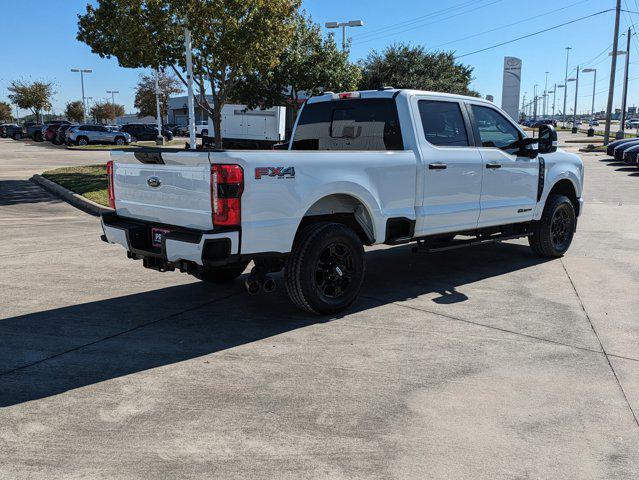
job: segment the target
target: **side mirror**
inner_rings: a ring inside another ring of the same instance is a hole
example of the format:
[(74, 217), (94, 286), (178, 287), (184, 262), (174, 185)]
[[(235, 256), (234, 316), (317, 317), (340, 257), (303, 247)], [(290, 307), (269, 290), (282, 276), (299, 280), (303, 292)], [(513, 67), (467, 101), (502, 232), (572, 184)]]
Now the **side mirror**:
[(534, 158), (539, 154), (538, 145), (538, 138), (533, 138), (528, 137), (522, 138), (519, 142), (519, 149), (516, 155), (529, 158)]
[(557, 133), (554, 127), (550, 125), (543, 125), (539, 127), (538, 139), (538, 151), (543, 154), (556, 152), (558, 143), (557, 138)]

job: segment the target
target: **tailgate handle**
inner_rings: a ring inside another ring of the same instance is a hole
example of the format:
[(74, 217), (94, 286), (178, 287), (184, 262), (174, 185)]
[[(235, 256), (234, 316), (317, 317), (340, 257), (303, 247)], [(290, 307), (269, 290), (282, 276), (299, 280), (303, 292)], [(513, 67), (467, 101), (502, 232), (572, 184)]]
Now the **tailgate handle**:
[(142, 163), (147, 164), (163, 164), (165, 163), (162, 157), (161, 152), (157, 151), (145, 151), (141, 152), (134, 152), (135, 158)]

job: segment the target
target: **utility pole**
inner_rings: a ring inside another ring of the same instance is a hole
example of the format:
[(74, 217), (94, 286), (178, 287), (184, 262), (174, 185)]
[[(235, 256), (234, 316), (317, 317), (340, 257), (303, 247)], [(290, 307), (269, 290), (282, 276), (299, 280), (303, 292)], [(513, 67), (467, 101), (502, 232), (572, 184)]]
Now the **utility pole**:
[(566, 117), (566, 109), (567, 89), (568, 71), (568, 67), (569, 53), (571, 49), (571, 47), (566, 47), (566, 60), (565, 77), (565, 81), (564, 83), (565, 87), (564, 94), (562, 121), (565, 127)]
[(615, 19), (613, 39), (613, 50), (612, 55), (610, 79), (608, 97), (606, 112), (606, 119), (603, 143), (605, 146), (609, 143), (611, 123), (611, 119), (613, 104), (615, 78), (618, 44), (619, 29), (621, 5), (621, 0), (616, 0)]
[(627, 43), (625, 64), (625, 68), (623, 90), (622, 97), (621, 116), (620, 131), (621, 133), (620, 138), (624, 138), (625, 134), (623, 133), (625, 128), (626, 113), (627, 91), (628, 86), (629, 66), (630, 49), (631, 31), (630, 27), (627, 32)]
[(552, 120), (555, 120), (555, 114), (556, 96), (557, 85), (555, 82), (553, 89), (553, 96), (552, 115)]
[(535, 84), (534, 87), (534, 105), (533, 116), (533, 120), (537, 121), (537, 103), (538, 99), (537, 94), (537, 84)]
[(184, 41), (186, 61), (187, 89), (188, 98), (187, 96), (189, 131), (189, 139), (190, 149), (195, 150), (197, 146), (196, 145), (195, 118), (195, 114), (193, 90), (193, 70), (191, 46), (191, 33), (189, 29), (185, 27), (184, 32)]

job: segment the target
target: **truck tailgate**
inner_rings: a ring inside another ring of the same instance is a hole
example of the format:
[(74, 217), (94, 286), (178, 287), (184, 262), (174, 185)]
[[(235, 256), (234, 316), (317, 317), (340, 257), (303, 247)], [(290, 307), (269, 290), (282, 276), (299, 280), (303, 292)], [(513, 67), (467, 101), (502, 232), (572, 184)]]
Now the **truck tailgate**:
[(114, 163), (114, 187), (116, 210), (119, 216), (201, 230), (212, 230), (209, 152), (162, 152), (161, 157), (150, 152), (113, 152), (111, 157)]

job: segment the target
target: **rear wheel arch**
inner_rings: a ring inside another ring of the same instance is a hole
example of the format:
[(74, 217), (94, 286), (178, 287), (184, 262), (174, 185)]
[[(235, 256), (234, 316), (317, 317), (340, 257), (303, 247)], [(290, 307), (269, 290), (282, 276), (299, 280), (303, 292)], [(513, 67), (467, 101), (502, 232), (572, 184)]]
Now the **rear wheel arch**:
[(346, 194), (336, 193), (327, 195), (317, 200), (307, 209), (298, 226), (295, 237), (297, 239), (301, 232), (310, 224), (324, 222), (331, 222), (343, 224), (354, 230), (364, 244), (372, 245), (375, 241), (375, 227), (373, 217), (367, 205), (360, 199), (350, 194)]

